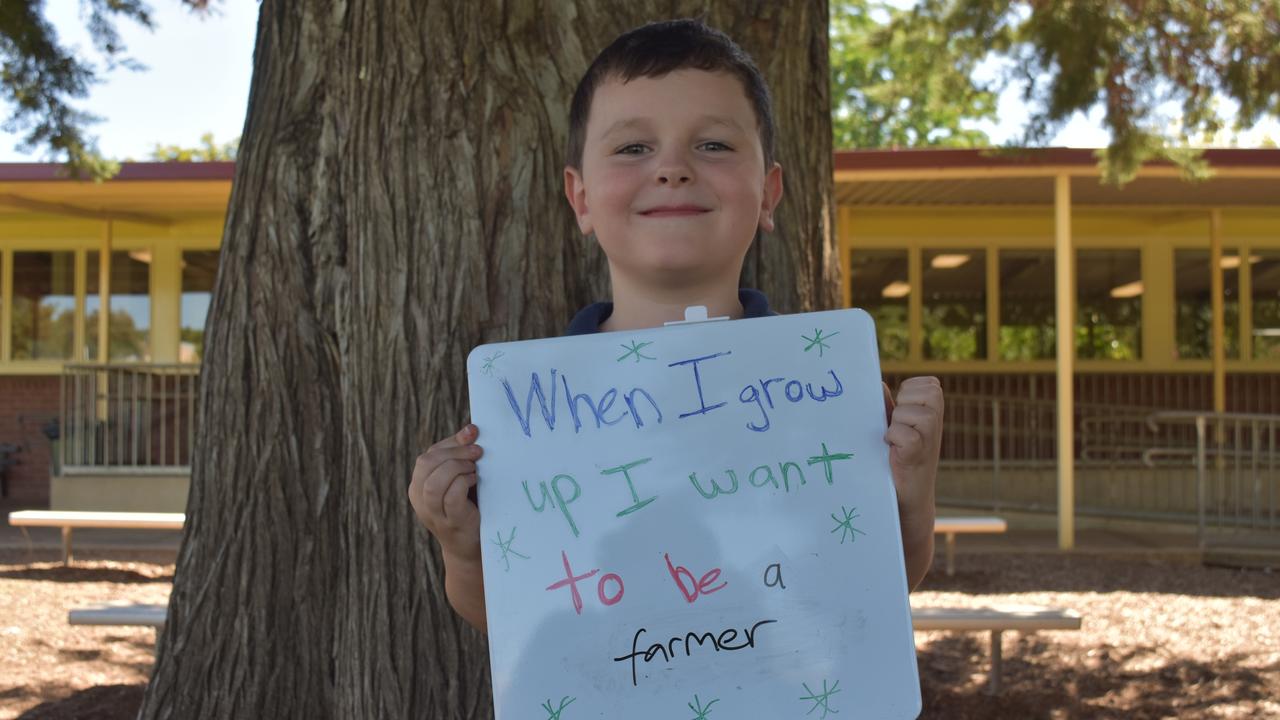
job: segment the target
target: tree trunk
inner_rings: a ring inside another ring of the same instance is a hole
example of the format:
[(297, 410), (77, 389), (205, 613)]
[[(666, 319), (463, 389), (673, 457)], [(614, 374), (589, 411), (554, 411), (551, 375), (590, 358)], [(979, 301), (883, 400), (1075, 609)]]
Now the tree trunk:
[(831, 159), (825, 2), (452, 2), (400, 0), (263, 0), (251, 93), (208, 326), (191, 494), (169, 613), (140, 718), (483, 718), (492, 715), (487, 657), (482, 638), (454, 615), (445, 600), (438, 549), (414, 520), (405, 494), (413, 460), (430, 443), (460, 426), (467, 416), (465, 357), (479, 343), (559, 334), (578, 306), (607, 296), (607, 273), (600, 251), (579, 235), (560, 188), (568, 105), (576, 82), (595, 53), (618, 32), (650, 19), (703, 13), (757, 56), (774, 91), (788, 191), (775, 232), (753, 249), (743, 276), (788, 310), (830, 307), (838, 295), (830, 225)]

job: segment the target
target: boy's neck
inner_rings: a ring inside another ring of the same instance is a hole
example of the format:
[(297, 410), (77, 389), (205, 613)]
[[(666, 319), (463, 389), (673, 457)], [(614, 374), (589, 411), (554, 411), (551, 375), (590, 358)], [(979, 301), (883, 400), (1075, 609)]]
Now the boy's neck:
[(686, 307), (702, 305), (707, 307), (708, 317), (726, 317), (740, 320), (745, 312), (739, 298), (737, 282), (722, 282), (713, 287), (689, 288), (642, 288), (630, 286), (615, 276), (613, 292), (613, 312), (598, 328), (603, 332), (644, 329), (660, 327), (667, 322), (684, 320)]

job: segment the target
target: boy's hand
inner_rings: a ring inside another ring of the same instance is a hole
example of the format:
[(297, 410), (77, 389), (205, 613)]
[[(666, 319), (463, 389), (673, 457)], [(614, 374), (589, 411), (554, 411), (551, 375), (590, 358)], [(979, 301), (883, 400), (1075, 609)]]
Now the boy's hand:
[(468, 424), (455, 434), (437, 443), (417, 458), (408, 492), (409, 498), (419, 521), (435, 536), (440, 544), (445, 564), (445, 591), (449, 602), (464, 619), (483, 632), (488, 630), (484, 594), (480, 536), (480, 517), (478, 507), (469, 495), (478, 480), (475, 461), (483, 455), (483, 449), (475, 443), (479, 431), (475, 425)]
[(932, 559), (934, 521), (935, 517), (935, 489), (941, 442), (944, 404), (942, 388), (936, 377), (916, 377), (903, 381), (895, 403), (888, 387), (884, 385), (884, 398), (888, 427), (884, 440), (890, 445), (890, 465), (897, 495), (909, 586), (914, 587), (924, 576)]
[(409, 490), (409, 498), (419, 520), (437, 539), (447, 560), (451, 557), (472, 562), (480, 562), (480, 520), (478, 508), (469, 497), (470, 490), (477, 484), (476, 461), (483, 453), (483, 449), (474, 443), (478, 436), (477, 427), (469, 423), (453, 435), (438, 442), (417, 458)]

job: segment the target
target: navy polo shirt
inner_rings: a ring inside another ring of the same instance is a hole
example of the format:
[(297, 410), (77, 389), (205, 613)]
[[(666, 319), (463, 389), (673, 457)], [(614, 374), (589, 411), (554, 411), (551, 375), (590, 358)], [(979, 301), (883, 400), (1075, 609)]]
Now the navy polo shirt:
[[(585, 307), (577, 313), (568, 326), (565, 335), (577, 335), (597, 333), (600, 326), (613, 312), (613, 302), (598, 302)], [(741, 287), (739, 291), (739, 299), (744, 311), (743, 318), (756, 318), (777, 315), (770, 308), (767, 297), (760, 291)]]

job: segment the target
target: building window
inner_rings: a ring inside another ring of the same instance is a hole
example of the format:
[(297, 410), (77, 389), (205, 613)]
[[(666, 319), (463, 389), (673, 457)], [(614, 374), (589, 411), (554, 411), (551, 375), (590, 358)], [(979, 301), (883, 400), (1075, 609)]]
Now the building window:
[(1250, 261), (1252, 292), (1252, 311), (1253, 359), (1280, 361), (1280, 251), (1260, 251), (1251, 253)]
[(181, 318), (179, 356), (179, 362), (201, 362), (204, 354), (204, 331), (216, 274), (219, 254), (217, 250), (207, 251), (183, 251), (182, 256), (182, 273)]
[(1141, 358), (1141, 317), (1143, 288), (1140, 250), (1079, 250), (1077, 254), (1077, 296), (1076, 347), (1078, 358), (1086, 359), (1136, 360)]
[[(150, 327), (151, 311), (150, 288), (150, 253), (146, 251), (115, 251), (111, 253), (110, 272), (110, 302), (108, 359), (113, 362), (150, 361)], [(87, 257), (87, 292), (85, 300), (85, 359), (95, 362), (98, 358), (100, 299), (100, 252), (88, 252)]]
[(851, 254), (852, 305), (866, 310), (875, 321), (880, 357), (884, 360), (904, 360), (908, 358), (909, 344), (908, 298), (911, 290), (908, 280), (908, 252), (899, 250), (854, 250)]
[[(1207, 359), (1212, 357), (1212, 307), (1210, 251), (1198, 250), (1175, 250), (1175, 325), (1177, 357), (1184, 359)], [(1224, 324), (1224, 346), (1227, 358), (1239, 359), (1239, 310), (1240, 306), (1239, 287), (1239, 274), (1240, 258), (1237, 250), (1224, 250), (1220, 263), (1223, 278)]]
[(11, 328), (11, 356), (13, 360), (67, 360), (73, 357), (75, 305), (75, 252), (13, 252), (13, 292)]
[(999, 301), (1000, 305), (999, 332), (999, 357), (1003, 360), (1027, 360), (1052, 359), (1056, 357), (1056, 334), (1055, 259), (1053, 250), (1000, 250), (999, 255)]
[(978, 249), (959, 250), (926, 250), (923, 255), (923, 352), (925, 358), (939, 360), (964, 360), (983, 359), (987, 357), (986, 328), (987, 320), (985, 251)]

